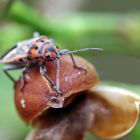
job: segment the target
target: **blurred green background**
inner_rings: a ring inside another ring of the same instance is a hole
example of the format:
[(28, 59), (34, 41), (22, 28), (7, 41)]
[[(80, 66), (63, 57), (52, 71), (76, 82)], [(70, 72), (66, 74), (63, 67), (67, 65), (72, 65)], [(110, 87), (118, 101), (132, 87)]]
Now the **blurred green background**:
[[(55, 39), (56, 44), (58, 44), (60, 48), (67, 48), (72, 50), (74, 49), (88, 47), (99, 47), (104, 49), (103, 53), (95, 52), (83, 52), (79, 54), (86, 58), (95, 65), (102, 81), (111, 85), (116, 85), (134, 91), (139, 94), (140, 94), (140, 45), (140, 0), (119, 0), (115, 1), (109, 0), (56, 0), (22, 0), (24, 1), (16, 0), (0, 0), (0, 53), (1, 55), (10, 48), (17, 42), (32, 37), (33, 32), (37, 31), (51, 38)], [(5, 75), (0, 70), (0, 140), (20, 140), (24, 139), (30, 128), (30, 126), (25, 125), (19, 117), (15, 110), (13, 85)], [(122, 138), (122, 140), (140, 140), (140, 125), (138, 124), (134, 130), (128, 135)], [(18, 77), (17, 71), (11, 73), (17, 77)], [(88, 140), (93, 140), (92, 136), (88, 135)]]

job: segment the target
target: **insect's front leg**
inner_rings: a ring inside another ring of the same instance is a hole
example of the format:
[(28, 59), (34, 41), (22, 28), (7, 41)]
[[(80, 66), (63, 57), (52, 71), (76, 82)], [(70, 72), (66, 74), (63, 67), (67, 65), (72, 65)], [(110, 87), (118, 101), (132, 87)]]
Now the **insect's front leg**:
[(39, 65), (35, 64), (34, 65), (30, 65), (23, 68), (22, 71), (22, 76), (21, 74), (22, 82), (22, 86), (21, 91), (23, 91), (25, 86), (26, 86), (27, 83), (25, 75), (26, 75), (26, 71), (36, 67)]
[(65, 50), (61, 50), (60, 53), (59, 51), (60, 55), (64, 55), (69, 54), (73, 63), (73, 66), (78, 69), (84, 71), (86, 74), (87, 70), (83, 68), (78, 66), (75, 61), (74, 57), (72, 53), (69, 53), (70, 51), (66, 49), (63, 49)]
[(21, 80), (22, 78), (22, 86), (21, 91), (23, 91), (26, 84), (27, 84), (26, 77), (25, 79), (26, 72), (28, 69), (27, 65), (26, 67), (22, 69)]
[(56, 88), (58, 92), (59, 90), (59, 94), (63, 94), (62, 93), (60, 90), (60, 64), (58, 58), (56, 61), (57, 66), (56, 69)]
[[(63, 92), (59, 91), (59, 87), (58, 84), (59, 85), (58, 79), (56, 80), (57, 82), (57, 84), (58, 87), (57, 88), (54, 83), (46, 73), (46, 65), (44, 64), (43, 63), (40, 67), (40, 72), (43, 77), (47, 80), (52, 88), (60, 95), (62, 95), (62, 93)], [(57, 69), (57, 73), (59, 72)], [(59, 77), (57, 74), (57, 78)]]
[(85, 68), (81, 67), (78, 66), (75, 61), (74, 57), (72, 53), (69, 54), (73, 63), (73, 66), (78, 69), (84, 71), (86, 74), (87, 70)]

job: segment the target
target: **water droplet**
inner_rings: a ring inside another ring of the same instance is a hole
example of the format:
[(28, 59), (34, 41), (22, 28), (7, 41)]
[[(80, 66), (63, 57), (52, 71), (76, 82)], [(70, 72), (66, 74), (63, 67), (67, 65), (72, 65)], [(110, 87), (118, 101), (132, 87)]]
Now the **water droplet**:
[(69, 81), (68, 80), (68, 77), (67, 76), (64, 78), (65, 82)]
[(80, 71), (76, 74), (81, 75), (81, 71)]
[(30, 80), (30, 77), (27, 73), (25, 77), (27, 80)]
[(25, 103), (25, 99), (21, 99), (20, 103), (23, 109), (24, 108), (26, 107)]

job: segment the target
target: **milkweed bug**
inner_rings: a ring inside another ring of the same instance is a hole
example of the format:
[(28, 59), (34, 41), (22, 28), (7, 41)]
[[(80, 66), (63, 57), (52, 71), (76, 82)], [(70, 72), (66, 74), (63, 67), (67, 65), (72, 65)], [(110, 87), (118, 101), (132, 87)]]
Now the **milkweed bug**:
[[(40, 68), (40, 72), (43, 77), (44, 78), (49, 81), (49, 82), (51, 86), (57, 93), (61, 94), (61, 92), (59, 89), (59, 72), (60, 70), (59, 59), (62, 55), (66, 55), (69, 54), (72, 60), (74, 68), (83, 69), (83, 68), (77, 66), (74, 59), (73, 54), (74, 53), (82, 51), (102, 51), (102, 49), (100, 48), (85, 48), (71, 51), (66, 49), (60, 50), (59, 50), (58, 46), (54, 45), (52, 39), (49, 39), (45, 36), (40, 36), (37, 32), (32, 39), (26, 40), (18, 43), (11, 49), (2, 56), (0, 60), (0, 63), (6, 63), (10, 65), (3, 67), (3, 70), (6, 75), (14, 82), (15, 82), (15, 79), (7, 72), (10, 71), (15, 70), (22, 69), (22, 73), (23, 87), (24, 87), (26, 83), (25, 78), (25, 74), (27, 70), (32, 68), (36, 66), (39, 66)], [(57, 68), (56, 77), (56, 84), (52, 81), (46, 73), (46, 63), (49, 61), (56, 61)]]

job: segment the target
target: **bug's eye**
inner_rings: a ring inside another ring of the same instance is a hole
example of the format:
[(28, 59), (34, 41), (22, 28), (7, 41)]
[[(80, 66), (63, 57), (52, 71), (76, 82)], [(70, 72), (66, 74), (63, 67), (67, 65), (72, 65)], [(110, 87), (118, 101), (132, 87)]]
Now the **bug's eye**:
[(47, 54), (46, 58), (50, 58), (49, 54), (48, 56)]
[(46, 53), (46, 58), (50, 58), (50, 54), (48, 53)]
[(36, 45), (34, 49), (36, 49), (37, 51), (38, 47)]
[(19, 59), (20, 62), (23, 62), (23, 59)]

